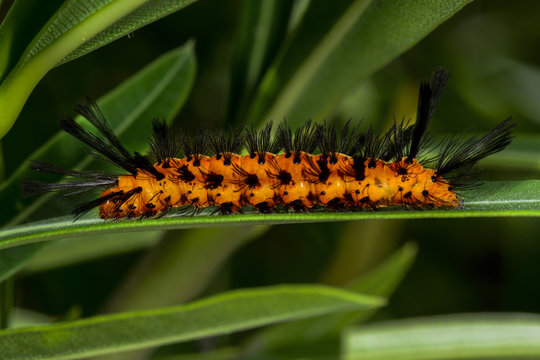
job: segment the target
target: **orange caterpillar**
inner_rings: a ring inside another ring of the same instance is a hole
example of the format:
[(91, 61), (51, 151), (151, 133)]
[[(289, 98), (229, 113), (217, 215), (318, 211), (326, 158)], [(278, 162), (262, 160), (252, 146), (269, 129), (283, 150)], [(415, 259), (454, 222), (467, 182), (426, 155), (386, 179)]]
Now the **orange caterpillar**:
[[(271, 123), (262, 130), (234, 131), (229, 134), (200, 132), (192, 141), (182, 132), (168, 127), (164, 122), (154, 121), (151, 153), (147, 156), (128, 152), (113, 133), (96, 104), (90, 101), (77, 106), (76, 110), (92, 123), (102, 136), (97, 136), (84, 130), (71, 118), (62, 119), (59, 126), (114, 164), (126, 170), (129, 174), (117, 177), (110, 174), (61, 169), (48, 163), (36, 162), (31, 166), (36, 170), (66, 175), (84, 180), (53, 184), (31, 181), (24, 183), (26, 192), (61, 191), (77, 193), (98, 188), (105, 189), (97, 199), (79, 205), (72, 212), (77, 217), (98, 206), (100, 218), (109, 219), (156, 216), (178, 207), (195, 210), (213, 206), (223, 215), (241, 211), (243, 206), (250, 206), (262, 213), (269, 213), (277, 208), (302, 212), (321, 205), (332, 211), (361, 210), (399, 205), (417, 208), (458, 207), (461, 203), (456, 189), (471, 185), (470, 176), (478, 160), (503, 149), (511, 140), (510, 132), (515, 125), (510, 117), (483, 136), (466, 139), (452, 139), (439, 144), (440, 152), (433, 162), (433, 168), (425, 168), (417, 159), (430, 143), (425, 131), (449, 76), (444, 70), (438, 70), (433, 75), (430, 83), (421, 83), (416, 124), (395, 123), (386, 134), (376, 134), (370, 129), (364, 135), (347, 122), (338, 135), (335, 125), (316, 125), (309, 121), (293, 133), (284, 122), (280, 125), (273, 141), (271, 135)], [(238, 155), (245, 144), (248, 155)], [(205, 155), (210, 148), (214, 155)], [(175, 157), (180, 151), (185, 157)], [(317, 147), (320, 153), (312, 154)]]

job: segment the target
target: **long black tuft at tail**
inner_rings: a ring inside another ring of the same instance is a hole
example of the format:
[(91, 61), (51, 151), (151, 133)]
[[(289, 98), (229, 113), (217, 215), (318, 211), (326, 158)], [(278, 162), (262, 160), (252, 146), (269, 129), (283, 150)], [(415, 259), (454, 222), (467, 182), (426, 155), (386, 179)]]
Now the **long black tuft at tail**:
[(457, 138), (455, 137), (443, 143), (440, 151), (435, 168), (437, 176), (443, 176), (447, 180), (455, 187), (459, 187), (465, 183), (463, 179), (467, 179), (467, 173), (471, 172), (478, 161), (488, 156), (504, 149), (512, 140), (511, 132), (516, 125), (511, 116), (482, 136), (475, 136), (467, 139)]
[(425, 144), (426, 140), (426, 132), (428, 124), (434, 113), (437, 104), (446, 86), (450, 73), (442, 69), (438, 69), (433, 73), (429, 84), (423, 82), (420, 86), (418, 104), (416, 121), (412, 128), (409, 150), (407, 156), (407, 161), (410, 162), (414, 159)]

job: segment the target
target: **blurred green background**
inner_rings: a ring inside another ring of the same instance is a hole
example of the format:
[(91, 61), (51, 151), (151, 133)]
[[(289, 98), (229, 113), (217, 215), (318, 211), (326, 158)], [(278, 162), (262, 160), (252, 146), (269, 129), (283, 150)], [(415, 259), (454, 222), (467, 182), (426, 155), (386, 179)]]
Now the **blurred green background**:
[[(340, 285), (380, 262), (402, 244), (411, 241), (420, 247), (416, 262), (386, 307), (375, 315), (380, 319), (463, 312), (503, 311), (540, 313), (540, 289), (537, 285), (540, 253), (540, 224), (536, 218), (482, 218), (372, 221), (275, 226), (241, 248), (228, 259), (198, 297), (230, 289), (273, 284), (319, 282)], [(361, 83), (329, 113), (327, 118), (343, 121), (351, 117), (383, 129), (393, 117), (414, 116), (419, 81), (427, 78), (436, 67), (443, 66), (453, 74), (431, 125), (431, 131), (436, 134), (485, 131), (511, 114), (518, 122), (516, 141), (504, 152), (482, 163), (485, 179), (538, 179), (540, 172), (539, 150), (540, 146), (540, 27), (538, 21), (540, 1), (477, 0), (465, 7), (410, 50)], [(2, 142), (5, 159), (5, 171), (8, 176), (28, 155), (57, 131), (56, 121), (86, 95), (99, 97), (167, 51), (193, 39), (198, 63), (198, 71), (192, 93), (175, 122), (193, 130), (201, 123), (221, 127), (228, 123), (244, 121), (247, 115), (240, 110), (231, 111), (231, 78), (234, 73), (236, 44), (241, 36), (239, 15), (245, 3), (237, 1), (202, 0), (186, 8), (90, 54), (53, 70), (41, 81), (30, 97), (15, 125)], [(111, 296), (154, 250), (145, 249), (35, 273), (28, 272), (18, 275), (16, 286), (16, 306), (34, 310), (56, 318), (94, 315), (107, 307)], [(165, 235), (176, 239), (183, 238), (185, 231), (175, 231)], [(246, 334), (219, 340), (234, 344)], [(198, 272), (183, 274), (197, 284)], [(119, 233), (111, 237), (133, 236)], [(212, 346), (198, 342), (197, 347)], [(148, 237), (162, 238), (160, 233)]]

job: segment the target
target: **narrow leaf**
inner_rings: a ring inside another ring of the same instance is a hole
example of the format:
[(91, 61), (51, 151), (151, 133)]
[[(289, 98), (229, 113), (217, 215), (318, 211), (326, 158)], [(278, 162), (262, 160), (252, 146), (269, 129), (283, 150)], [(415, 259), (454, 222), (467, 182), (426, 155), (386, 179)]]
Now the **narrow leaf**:
[[(345, 326), (366, 319), (378, 309), (366, 309), (354, 313), (338, 314), (332, 314), (310, 319), (306, 319), (274, 326), (264, 330), (251, 341), (247, 348), (255, 348), (258, 354), (263, 346), (266, 350), (273, 352), (281, 348), (293, 349), (302, 346), (308, 347), (321, 341), (323, 337), (334, 336)], [(369, 295), (389, 297), (397, 287), (409, 269), (415, 258), (417, 250), (413, 244), (406, 244), (382, 263), (359, 278), (353, 281), (344, 288), (348, 290)]]
[(182, 306), (96, 317), (65, 323), (12, 330), (0, 331), (0, 352), (5, 360), (56, 359), (77, 358), (177, 342), (230, 333), (277, 322), (320, 315), (335, 312), (349, 311), (380, 306), (384, 303), (383, 299), (348, 292), (323, 286), (297, 285), (234, 291)]
[(375, 324), (354, 329), (344, 335), (344, 345), (343, 360), (367, 360), (390, 359), (411, 360), (474, 359), (501, 359), (540, 358), (540, 316), (535, 314), (476, 314), (437, 316), (426, 318), (394, 321)]
[(290, 13), (294, 2), (285, 2), (268, 0), (260, 1), (246, 1), (241, 3), (238, 26), (231, 72), (231, 80), (228, 110), (228, 117), (230, 121), (238, 123), (245, 117), (245, 113), (253, 97), (255, 90), (268, 67), (276, 55), (285, 38)]
[(94, 213), (74, 222), (70, 216), (61, 217), (0, 230), (0, 249), (70, 236), (83, 233), (103, 233), (150, 230), (181, 229), (205, 226), (218, 226), (223, 224), (234, 225), (281, 224), (376, 219), (458, 218), (471, 217), (540, 216), (540, 180), (535, 180), (522, 181), (490, 182), (473, 191), (468, 192), (463, 209), (434, 210), (383, 209), (373, 212), (316, 212), (304, 214), (298, 213), (282, 213), (266, 214), (252, 213), (227, 216), (217, 215), (210, 215), (214, 209), (210, 208), (207, 212), (197, 216), (168, 215), (159, 219), (149, 219), (113, 222), (100, 220)]
[(60, 61), (59, 65), (68, 62), (84, 55), (132, 32), (148, 24), (179, 10), (193, 3), (198, 0), (147, 0), (145, 3), (116, 22), (111, 26), (102, 31), (74, 50), (68, 55)]
[(63, 239), (52, 242), (42, 249), (25, 265), (23, 270), (25, 274), (46, 271), (69, 265), (78, 264), (94, 260), (139, 250), (143, 250), (156, 245), (164, 234), (162, 231), (151, 232), (131, 233), (129, 237), (122, 237), (115, 234), (107, 234), (97, 237), (93, 236), (89, 238), (83, 236), (74, 238)]
[[(170, 121), (182, 106), (190, 91), (195, 75), (195, 61), (192, 44), (188, 44), (164, 55), (99, 100), (103, 112), (109, 116), (111, 123), (123, 141), (128, 140), (132, 149), (142, 151), (147, 139), (150, 119), (154, 117), (166, 118)], [(24, 178), (30, 178), (36, 176), (28, 168), (30, 159), (49, 160), (68, 168), (83, 168), (93, 160), (81, 145), (65, 133), (59, 133), (32, 154), (29, 160), (20, 166), (8, 180), (0, 185), (0, 201), (5, 205), (0, 218), (5, 223), (16, 224), (37, 212), (44, 212), (50, 204), (51, 194), (29, 199), (22, 203), (20, 197), (19, 182)], [(17, 251), (7, 250), (0, 252), (0, 281), (10, 276), (20, 269), (31, 257), (41, 249), (41, 244), (31, 244)], [(141, 122), (149, 122), (147, 127), (135, 126)]]
[(62, 4), (64, 0), (50, 0), (46, 1), (38, 0), (17, 0), (12, 3), (6, 16), (0, 23), (0, 83), (4, 78), (6, 74), (12, 69), (32, 39), (49, 19), (58, 9)]
[[(288, 118), (292, 123), (304, 121), (308, 118), (321, 119), (325, 117), (340, 99), (360, 81), (369, 76), (418, 42), (436, 27), (472, 0), (447, 1), (443, 0), (426, 1), (418, 0), (399, 2), (388, 0), (362, 0), (351, 2), (324, 3), (312, 2), (295, 36), (263, 79), (249, 117), (250, 121)], [(322, 9), (326, 11), (335, 21), (330, 22), (324, 17), (320, 21)], [(337, 14), (335, 8), (342, 12)], [(320, 35), (314, 37), (313, 33)]]
[[(170, 231), (157, 247), (148, 252), (135, 269), (131, 270), (121, 286), (111, 297), (105, 308), (106, 312), (114, 312), (147, 309), (175, 305), (189, 301), (201, 293), (226, 261), (239, 248), (267, 231), (269, 227), (261, 226), (235, 228), (203, 228), (180, 232)], [(185, 274), (197, 274), (197, 276), (185, 276)]]
[[(101, 108), (116, 133), (127, 147), (135, 151), (144, 151), (146, 145), (152, 118), (163, 118), (170, 122), (186, 100), (194, 80), (196, 69), (193, 43), (189, 43), (162, 56), (153, 62), (98, 100)], [(29, 169), (30, 160), (40, 160), (53, 162), (63, 167), (82, 169), (95, 159), (89, 155), (84, 146), (65, 132), (60, 130), (54, 137), (31, 154), (27, 160), (4, 182), (0, 186), (0, 200), (5, 206), (0, 215), (0, 223), (17, 224), (35, 212), (39, 212), (50, 203), (45, 202), (51, 195), (21, 199), (19, 184), (21, 180), (35, 177), (36, 173)]]
[[(184, 6), (195, 0), (174, 1), (124, 0), (97, 0), (90, 2), (83, 0), (67, 0), (34, 38), (11, 71), (0, 85), (0, 106), (3, 110), (0, 114), (0, 138), (4, 136), (12, 126), (31, 92), (44, 75), (68, 56), (74, 52), (74, 58), (81, 55), (141, 26)], [(77, 50), (106, 29), (110, 31), (97, 38), (88, 48)], [(148, 11), (155, 7), (156, 11)]]

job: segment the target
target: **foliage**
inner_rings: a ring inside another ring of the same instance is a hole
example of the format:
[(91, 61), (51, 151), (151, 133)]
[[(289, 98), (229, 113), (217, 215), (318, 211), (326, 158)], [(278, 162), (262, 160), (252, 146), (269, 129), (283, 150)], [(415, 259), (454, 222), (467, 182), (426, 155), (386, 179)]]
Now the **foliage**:
[[(540, 73), (535, 62), (539, 37), (535, 15), (540, 8), (533, 0), (517, 7), (502, 1), (464, 6), (473, 0), (445, 1), (340, 0), (332, 1), (102, 0), (0, 1), (0, 75), (0, 133), (2, 137), (0, 199), (2, 204), (0, 238), (0, 325), (0, 354), (7, 359), (55, 358), (173, 359), (294, 359), (419, 358), (426, 359), (540, 356), (537, 340), (538, 320), (535, 314), (453, 315), (387, 321), (383, 319), (479, 310), (539, 312), (540, 294), (526, 285), (536, 280), (537, 271), (529, 271), (540, 253), (533, 241), (539, 224), (526, 218), (540, 215), (539, 147), (538, 125), (540, 106), (532, 95), (540, 89)], [(342, 121), (363, 116), (376, 128), (386, 127), (395, 116), (414, 114), (418, 81), (442, 64), (454, 73), (432, 125), (439, 133), (488, 129), (511, 113), (519, 120), (518, 134), (511, 148), (482, 162), (490, 182), (464, 193), (465, 209), (434, 211), (387, 210), (361, 213), (257, 214), (218, 216), (207, 212), (190, 218), (176, 215), (138, 221), (103, 222), (93, 213), (75, 222), (66, 215), (74, 199), (47, 195), (22, 200), (17, 187), (22, 178), (34, 177), (27, 168), (31, 159), (47, 160), (69, 168), (85, 169), (103, 166), (70, 137), (58, 131), (54, 121), (85, 94), (95, 95), (107, 118), (130, 150), (143, 151), (152, 118), (159, 117), (192, 129), (205, 122), (217, 127), (248, 122), (254, 124), (285, 117), (294, 125), (308, 118)], [(415, 267), (416, 246), (404, 240), (417, 239), (421, 251)], [(12, 307), (14, 277), (18, 296)], [(143, 26), (172, 13), (149, 27)], [(498, 42), (488, 42), (496, 33)]]

